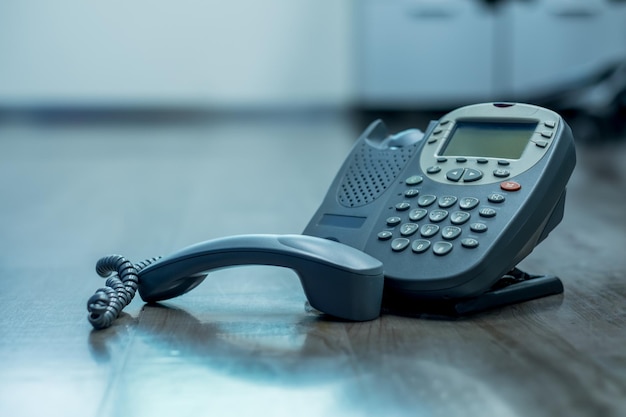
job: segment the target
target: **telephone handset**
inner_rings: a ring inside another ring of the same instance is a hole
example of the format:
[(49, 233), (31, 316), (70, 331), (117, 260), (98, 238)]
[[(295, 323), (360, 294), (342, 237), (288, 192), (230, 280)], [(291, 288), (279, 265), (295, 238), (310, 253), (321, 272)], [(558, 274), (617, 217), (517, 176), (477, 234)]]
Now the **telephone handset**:
[(358, 321), (374, 319), (379, 315), (383, 300), (389, 308), (425, 305), (438, 307), (451, 305), (453, 312), (461, 314), (559, 292), (563, 289), (558, 278), (551, 276), (530, 276), (514, 268), (560, 221), (563, 214), (566, 184), (575, 166), (575, 151), (570, 128), (558, 114), (536, 106), (510, 103), (484, 103), (460, 108), (429, 124), (424, 135), (416, 128), (391, 135), (382, 121), (373, 122), (360, 137), (333, 182), (323, 202), (301, 235), (247, 235), (211, 240), (188, 247), (164, 258), (155, 258), (135, 264), (118, 255), (102, 258), (96, 266), (97, 274), (110, 279), (88, 300), (89, 320), (96, 329), (107, 328), (138, 291), (143, 301), (152, 302), (174, 297), (196, 288), (211, 270), (243, 264), (277, 265), (294, 269), (299, 276), (308, 300), (315, 309), (340, 318)]
[[(557, 113), (533, 105), (508, 103), (483, 103), (460, 108), (431, 123), (420, 141), (413, 130), (390, 135), (381, 121), (374, 122), (360, 137), (333, 182), (322, 204), (305, 229), (304, 234), (335, 240), (363, 251), (382, 261), (385, 272), (385, 294), (387, 299), (430, 300), (467, 299), (485, 294), (534, 249), (560, 221), (563, 215), (566, 185), (576, 163), (574, 143), (570, 128)], [(552, 292), (558, 292), (560, 282), (553, 276), (549, 283)]]

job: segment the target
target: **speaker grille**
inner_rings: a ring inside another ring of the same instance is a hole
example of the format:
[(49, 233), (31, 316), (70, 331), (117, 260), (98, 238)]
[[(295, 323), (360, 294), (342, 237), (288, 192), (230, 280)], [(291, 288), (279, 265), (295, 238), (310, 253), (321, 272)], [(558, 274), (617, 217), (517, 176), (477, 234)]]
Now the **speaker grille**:
[(353, 155), (351, 162), (344, 176), (342, 183), (338, 190), (338, 200), (344, 207), (359, 207), (370, 203), (378, 198), (395, 180), (415, 151), (417, 144), (404, 148), (399, 148), (392, 150), (382, 150), (374, 148), (363, 142)]

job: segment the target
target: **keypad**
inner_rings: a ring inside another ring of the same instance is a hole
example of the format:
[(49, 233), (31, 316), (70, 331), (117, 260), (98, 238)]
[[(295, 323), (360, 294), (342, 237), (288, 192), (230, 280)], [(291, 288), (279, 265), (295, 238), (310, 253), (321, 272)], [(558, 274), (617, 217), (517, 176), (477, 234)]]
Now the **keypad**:
[(406, 190), (399, 192), (400, 197), (417, 197), (401, 201), (390, 207), (390, 216), (386, 217), (377, 235), (378, 240), (389, 247), (392, 252), (403, 252), (417, 256), (430, 252), (438, 256), (454, 256), (455, 251), (472, 250), (480, 246), (480, 241), (489, 235), (489, 225), (498, 214), (498, 208), (506, 204), (506, 192), (494, 192), (483, 195), (463, 195), (459, 196), (449, 195), (422, 194), (419, 186), (424, 179), (415, 174), (405, 180)]

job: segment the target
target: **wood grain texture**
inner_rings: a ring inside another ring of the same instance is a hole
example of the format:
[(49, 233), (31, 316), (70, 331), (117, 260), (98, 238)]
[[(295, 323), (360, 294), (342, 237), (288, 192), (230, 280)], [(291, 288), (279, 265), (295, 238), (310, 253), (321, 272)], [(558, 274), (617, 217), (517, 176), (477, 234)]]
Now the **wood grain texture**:
[(521, 265), (531, 273), (554, 273), (562, 278), (566, 293), (457, 320), (387, 314), (372, 322), (354, 323), (327, 320), (306, 308), (304, 295), (294, 272), (283, 268), (253, 266), (216, 271), (194, 291), (156, 307), (134, 300), (111, 329), (95, 333), (86, 320), (85, 301), (102, 282), (92, 270), (99, 256), (117, 252), (137, 260), (172, 251), (200, 240), (242, 233), (300, 233), (313, 213), (358, 133), (343, 118), (310, 120), (213, 120), (182, 124), (95, 124), (2, 122), (0, 132), (0, 416), (202, 416), (206, 415), (329, 416), (621, 416), (626, 415), (626, 208), (626, 148), (623, 143), (578, 149), (579, 164), (570, 183), (564, 221)]

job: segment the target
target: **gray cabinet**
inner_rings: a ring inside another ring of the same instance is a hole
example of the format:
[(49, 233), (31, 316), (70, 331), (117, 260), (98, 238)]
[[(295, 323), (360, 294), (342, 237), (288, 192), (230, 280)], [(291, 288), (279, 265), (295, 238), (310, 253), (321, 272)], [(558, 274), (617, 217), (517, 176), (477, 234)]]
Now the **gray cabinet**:
[(355, 63), (356, 94), (359, 106), (380, 108), (437, 108), (488, 100), (513, 100), (537, 94), (543, 94), (601, 69), (610, 62), (626, 58), (626, 2), (606, 0), (511, 0), (494, 9), (481, 0), (356, 0), (355, 5), (356, 58)]

